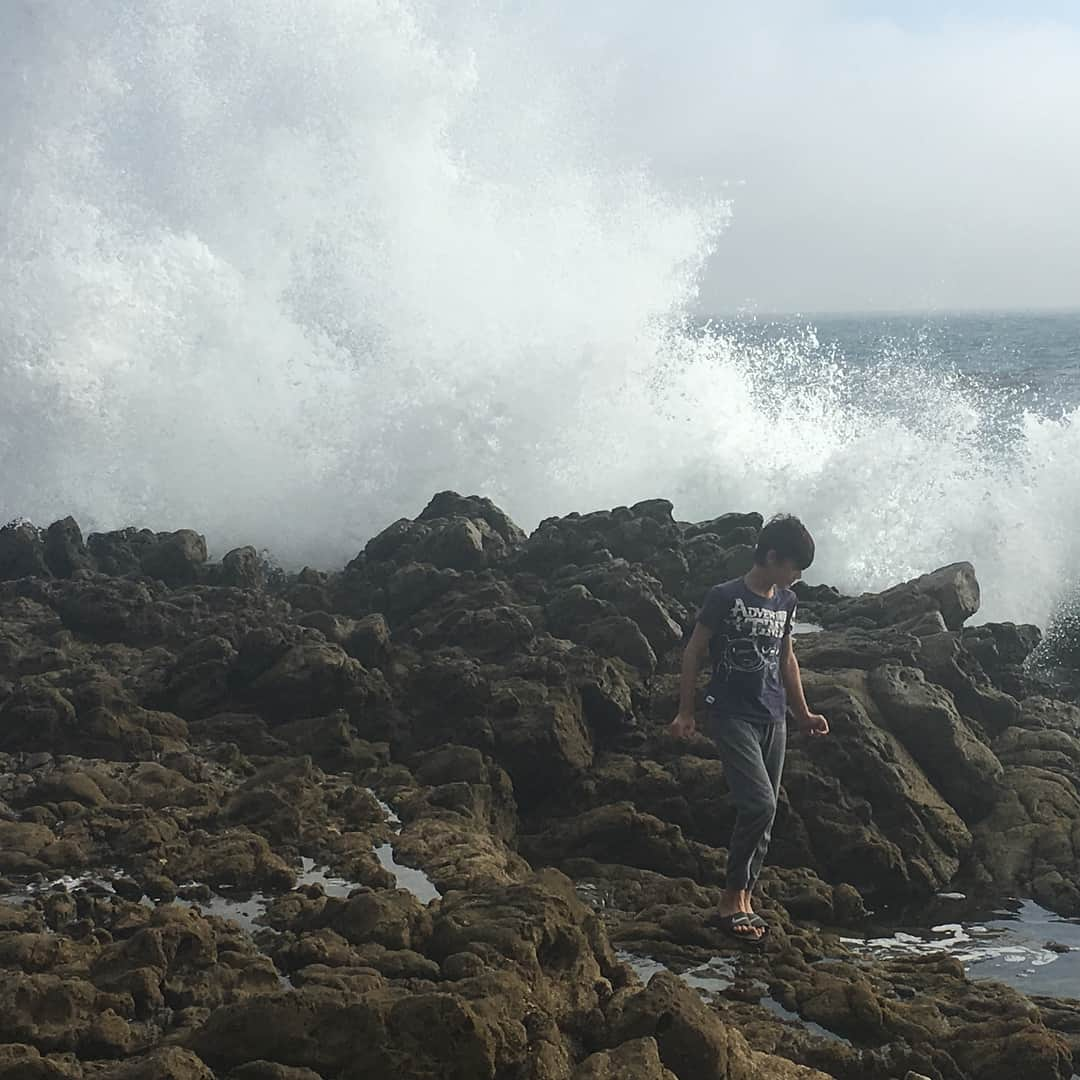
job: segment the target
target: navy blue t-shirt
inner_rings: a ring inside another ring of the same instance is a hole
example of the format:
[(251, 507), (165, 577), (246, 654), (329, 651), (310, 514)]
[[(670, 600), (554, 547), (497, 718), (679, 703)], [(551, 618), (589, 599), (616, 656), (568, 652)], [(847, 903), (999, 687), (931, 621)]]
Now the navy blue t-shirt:
[(734, 715), (765, 722), (783, 722), (786, 714), (786, 694), (780, 674), (780, 659), (784, 639), (791, 631), (797, 603), (796, 595), (791, 589), (775, 588), (773, 597), (765, 598), (752, 591), (741, 577), (712, 587), (697, 618), (711, 633), (709, 645), (713, 671), (705, 699), (711, 710), (722, 716)]

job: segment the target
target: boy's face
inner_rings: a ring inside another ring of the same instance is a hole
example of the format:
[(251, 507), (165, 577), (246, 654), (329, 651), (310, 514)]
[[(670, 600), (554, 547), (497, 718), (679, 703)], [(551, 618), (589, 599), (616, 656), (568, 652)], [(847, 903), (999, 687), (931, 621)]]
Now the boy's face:
[(766, 565), (770, 572), (773, 584), (785, 588), (789, 588), (802, 577), (802, 569), (790, 558), (780, 559), (775, 551), (768, 551)]

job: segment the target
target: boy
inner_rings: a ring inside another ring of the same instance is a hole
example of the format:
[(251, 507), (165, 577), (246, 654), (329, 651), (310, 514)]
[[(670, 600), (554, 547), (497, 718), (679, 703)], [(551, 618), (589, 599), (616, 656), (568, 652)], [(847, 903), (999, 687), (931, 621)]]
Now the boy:
[(808, 710), (791, 636), (797, 601), (791, 587), (814, 560), (814, 539), (798, 518), (782, 515), (773, 518), (760, 533), (753, 567), (745, 576), (711, 588), (684, 653), (678, 714), (669, 729), (682, 738), (695, 731), (694, 705), (698, 672), (706, 651), (712, 659), (712, 675), (706, 693), (707, 731), (718, 747), (737, 816), (729, 849), (726, 883), (718, 913), (718, 925), (728, 934), (755, 943), (768, 931), (767, 923), (752, 910), (750, 899), (770, 842), (786, 747), (786, 710), (789, 705), (800, 729), (813, 736), (829, 733), (826, 717)]

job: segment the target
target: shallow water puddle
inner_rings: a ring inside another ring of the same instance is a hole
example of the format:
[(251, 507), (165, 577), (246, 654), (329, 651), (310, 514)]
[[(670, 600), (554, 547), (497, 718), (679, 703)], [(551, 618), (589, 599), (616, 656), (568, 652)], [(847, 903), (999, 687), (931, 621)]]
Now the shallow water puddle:
[[(220, 889), (213, 890), (207, 899), (185, 899), (178, 896), (174, 902), (186, 907), (197, 907), (203, 914), (217, 916), (234, 922), (251, 934), (259, 930), (258, 921), (274, 898), (270, 893)], [(121, 870), (113, 869), (78, 876), (66, 875), (50, 880), (30, 883), (17, 891), (0, 897), (0, 902), (22, 906), (35, 898), (59, 890), (70, 892), (77, 888), (97, 887), (113, 894), (112, 878), (123, 875)], [(412, 893), (425, 906), (442, 896), (423, 870), (402, 865), (395, 861), (392, 844), (384, 843), (373, 847), (374, 854), (382, 866), (394, 875), (396, 886)], [(303, 856), (296, 887), (318, 884), (327, 896), (345, 898), (362, 884), (330, 873), (326, 867), (317, 866), (314, 859)], [(371, 791), (382, 809), (386, 822), (392, 826), (394, 832), (400, 831), (401, 821), (392, 808)], [(177, 887), (180, 891), (196, 888), (204, 884), (195, 880), (184, 882)], [(141, 902), (152, 907), (154, 902), (143, 896)]]
[(770, 995), (766, 994), (761, 998), (759, 1003), (780, 1018), (798, 1025), (810, 1033), (818, 1037), (851, 1045), (850, 1040), (828, 1029), (816, 1022), (805, 1019), (797, 1013), (790, 1010)]
[[(1061, 918), (1030, 900), (1013, 901), (1007, 907), (989, 912), (982, 918), (939, 924), (928, 928), (861, 937), (845, 937), (841, 939), (852, 950), (875, 958), (892, 957), (943, 951), (961, 960), (972, 977), (1001, 980), (1026, 993), (1080, 997), (1080, 921)], [(960, 894), (949, 894), (948, 898), (963, 899)]]
[[(234, 896), (224, 893), (214, 891), (208, 899), (190, 900), (179, 897), (173, 902), (185, 907), (196, 908), (205, 916), (215, 916), (235, 923), (252, 935), (258, 930), (257, 921), (263, 914), (274, 897), (261, 893), (245, 893)], [(182, 888), (192, 887), (201, 884), (197, 882), (187, 882)]]
[(373, 789), (367, 787), (366, 791), (376, 800), (383, 813), (385, 821), (395, 827), (395, 831), (399, 831), (402, 823), (399, 817), (389, 804), (382, 800)]
[(678, 976), (688, 985), (706, 994), (719, 993), (733, 985), (735, 977), (734, 965), (729, 961), (720, 957), (714, 957), (704, 964), (693, 967), (680, 972), (652, 958), (618, 949), (615, 957), (632, 968), (645, 984), (658, 972), (667, 971)]
[[(679, 972), (652, 958), (622, 950), (616, 950), (617, 958), (631, 967), (643, 982), (647, 983), (657, 972), (668, 971), (680, 978), (689, 986), (697, 990), (707, 999), (731, 987), (734, 983), (736, 975), (734, 963), (726, 958), (714, 957), (705, 963)], [(768, 988), (764, 983), (760, 983), (761, 996), (759, 1004), (784, 1020), (795, 1023), (817, 1036), (835, 1041), (849, 1042), (841, 1036), (812, 1021), (805, 1020), (769, 995)]]
[[(441, 894), (423, 870), (405, 866), (395, 861), (392, 844), (386, 843), (375, 847), (375, 854), (380, 864), (394, 875), (398, 887), (406, 889), (425, 905), (436, 899), (441, 899)], [(369, 788), (368, 792), (375, 798), (383, 812), (385, 821), (392, 826), (395, 833), (400, 832), (401, 820), (391, 807)]]
[(441, 898), (441, 894), (422, 870), (401, 865), (394, 860), (392, 844), (386, 843), (375, 848), (376, 856), (383, 867), (393, 873), (398, 887), (406, 889), (425, 905)]
[(42, 897), (54, 892), (63, 892), (68, 893), (80, 888), (96, 888), (111, 894), (115, 892), (112, 883), (113, 877), (120, 875), (120, 871), (111, 872), (106, 870), (99, 873), (93, 873), (79, 876), (65, 875), (50, 880), (30, 882), (15, 891), (0, 895), (0, 902), (14, 906), (23, 906), (33, 899)]
[[(188, 907), (196, 907), (205, 915), (212, 915), (232, 921), (253, 935), (259, 929), (258, 920), (276, 896), (260, 892), (234, 892), (218, 888), (208, 899), (189, 900), (178, 897), (175, 902)], [(297, 879), (296, 888), (308, 885), (319, 885), (327, 896), (345, 898), (355, 889), (359, 887), (359, 883), (329, 874), (326, 867), (317, 867), (314, 859), (301, 857), (301, 871)], [(184, 882), (180, 888), (185, 889), (199, 886), (199, 882)]]
[(358, 887), (358, 883), (350, 881), (344, 878), (330, 875), (326, 867), (318, 867), (313, 859), (302, 856), (301, 861), (302, 871), (297, 880), (297, 888), (309, 885), (319, 885), (327, 896), (343, 898), (348, 897), (349, 893)]

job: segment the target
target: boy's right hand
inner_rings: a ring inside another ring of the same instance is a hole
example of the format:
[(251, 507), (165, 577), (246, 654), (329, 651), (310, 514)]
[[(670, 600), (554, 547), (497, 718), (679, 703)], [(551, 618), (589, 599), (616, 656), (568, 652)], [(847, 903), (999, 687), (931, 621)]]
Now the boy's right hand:
[(682, 738), (687, 737), (693, 734), (695, 730), (695, 719), (693, 714), (688, 714), (679, 713), (669, 726), (669, 730), (674, 736)]

